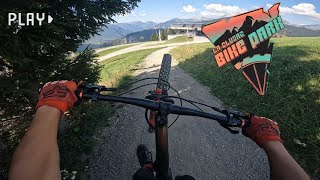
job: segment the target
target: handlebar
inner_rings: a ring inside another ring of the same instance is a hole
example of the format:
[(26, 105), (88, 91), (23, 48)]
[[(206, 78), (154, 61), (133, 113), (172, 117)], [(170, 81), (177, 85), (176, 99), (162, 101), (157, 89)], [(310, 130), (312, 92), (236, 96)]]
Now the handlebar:
[(87, 93), (85, 91), (82, 95), (82, 98), (87, 99), (99, 100), (106, 101), (117, 102), (134, 105), (155, 111), (164, 111), (169, 114), (185, 115), (192, 116), (196, 116), (210, 119), (215, 120), (225, 127), (242, 127), (246, 125), (249, 121), (239, 115), (236, 114), (232, 112), (234, 111), (223, 110), (227, 113), (226, 114), (225, 116), (220, 116), (185, 107), (179, 106), (174, 105), (168, 102), (158, 101), (154, 101), (142, 99), (126, 97), (113, 96), (107, 95)]

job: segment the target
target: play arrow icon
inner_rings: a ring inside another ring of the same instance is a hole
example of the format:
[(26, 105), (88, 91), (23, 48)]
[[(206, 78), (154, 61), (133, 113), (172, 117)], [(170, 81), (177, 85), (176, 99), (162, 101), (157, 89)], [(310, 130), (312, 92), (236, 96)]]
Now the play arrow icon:
[(48, 16), (48, 23), (50, 24), (53, 20), (53, 19), (49, 14)]

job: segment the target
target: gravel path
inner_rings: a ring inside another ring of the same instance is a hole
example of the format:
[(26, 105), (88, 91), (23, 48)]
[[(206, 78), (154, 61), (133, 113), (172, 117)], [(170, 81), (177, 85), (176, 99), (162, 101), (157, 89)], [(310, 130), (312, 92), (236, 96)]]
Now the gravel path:
[[(266, 156), (264, 152), (250, 140), (241, 135), (233, 135), (213, 121), (201, 118), (182, 116), (169, 130), (169, 142), (170, 164), (174, 176), (186, 174), (191, 175), (198, 180), (219, 179), (269, 179), (269, 169)], [(143, 143), (147, 145), (155, 158), (155, 150), (154, 135), (147, 132), (147, 125), (144, 119), (144, 109), (128, 105), (117, 110), (116, 114), (110, 119), (110, 126), (101, 129), (97, 134), (98, 145), (90, 160), (89, 167), (85, 179), (92, 179), (124, 180), (131, 179), (131, 177), (139, 167), (135, 151), (138, 144)], [(171, 85), (179, 91), (182, 97), (212, 105), (219, 107), (223, 106), (222, 102), (211, 94), (208, 88), (201, 85), (177, 66), (173, 63), (171, 72), (170, 81)], [(157, 77), (163, 54), (168, 53), (174, 46), (159, 50), (153, 53), (146, 58), (144, 64), (144, 69), (137, 71), (137, 78), (152, 77)], [(143, 88), (128, 96), (134, 97), (144, 97), (151, 88)], [(169, 122), (176, 117), (173, 114)], [(185, 106), (190, 106), (185, 103)]]
[[(209, 40), (204, 38), (195, 38), (195, 40), (190, 42), (177, 43), (167, 44), (162, 44), (158, 42), (154, 42), (142, 43), (135, 46), (129, 47), (103, 56), (97, 58), (99, 62), (100, 62), (113, 57), (126, 53), (135, 51), (147, 49), (158, 48), (172, 47), (180, 45), (195, 44), (200, 43), (209, 42)], [(97, 52), (98, 52), (102, 51), (106, 49), (110, 49), (111, 48), (107, 48), (103, 49), (99, 49)], [(163, 43), (165, 42), (164, 40)]]

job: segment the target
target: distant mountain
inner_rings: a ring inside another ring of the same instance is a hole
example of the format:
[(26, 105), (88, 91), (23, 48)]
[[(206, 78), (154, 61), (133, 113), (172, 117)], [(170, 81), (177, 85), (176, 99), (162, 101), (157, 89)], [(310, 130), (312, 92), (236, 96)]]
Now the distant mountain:
[(97, 35), (93, 37), (89, 40), (84, 43), (85, 44), (99, 44), (107, 42), (105, 41), (110, 41), (123, 38), (128, 34), (141, 31), (148, 29), (153, 29), (156, 24), (157, 23), (151, 22), (146, 22), (136, 21), (138, 22), (122, 23), (108, 24), (107, 27), (103, 27), (101, 31), (98, 33), (101, 35)]
[[(296, 25), (292, 24), (285, 20), (283, 20), (285, 27), (281, 32), (279, 32), (280, 35), (284, 35), (284, 34), (289, 37), (320, 37), (320, 25)], [(161, 23), (157, 26), (162, 26), (165, 28), (167, 28), (171, 26), (171, 24), (184, 23), (193, 23), (210, 24), (225, 18), (213, 19), (208, 19), (202, 18), (198, 19), (192, 18), (194, 19), (181, 19), (175, 18), (173, 19), (172, 19), (163, 23)], [(233, 33), (231, 32), (230, 32), (231, 34)]]
[[(120, 23), (110, 24), (103, 28), (101, 32), (100, 31), (101, 36), (95, 36), (90, 39), (84, 43), (82, 47), (84, 47), (91, 43), (95, 47), (103, 46), (107, 45), (108, 46), (113, 44), (114, 40), (121, 39), (126, 39), (130, 42), (139, 42), (150, 41), (151, 37), (154, 32), (154, 27), (169, 28), (171, 24), (184, 23), (193, 23), (210, 24), (218, 21), (223, 18), (217, 19), (197, 18), (187, 19), (183, 19), (175, 18), (165, 22), (157, 24), (157, 23), (151, 21), (147, 22), (141, 22), (141, 21), (126, 23)], [(296, 25), (292, 24), (287, 21), (283, 20), (286, 28), (279, 33), (281, 35), (285, 35), (289, 37), (313, 37), (320, 36), (320, 25)]]
[(155, 30), (153, 29), (149, 29), (151, 30), (145, 30), (137, 32), (131, 33), (127, 35), (126, 34), (126, 39), (128, 43), (133, 43), (149, 41), (151, 40), (151, 36), (155, 33)]
[[(278, 33), (280, 35), (284, 35), (288, 37), (320, 37), (320, 25), (295, 25), (285, 20), (283, 20), (284, 25), (285, 23), (285, 28)], [(209, 20), (201, 21), (202, 24), (210, 24), (218, 21), (222, 19), (215, 19), (213, 20)]]
[(192, 23), (197, 22), (200, 20), (198, 19), (181, 19), (175, 18), (173, 19), (172, 19), (168, 21), (161, 23), (158, 24), (158, 26), (166, 28), (171, 27), (171, 24), (187, 23)]
[(303, 26), (297, 26), (285, 24), (285, 28), (278, 34), (284, 34), (289, 37), (320, 37), (320, 29), (313, 29), (309, 27)]
[[(156, 24), (151, 28), (149, 30), (145, 30), (128, 34), (126, 37), (128, 43), (139, 42), (149, 41), (151, 40), (151, 36), (156, 32), (154, 29), (154, 27), (168, 29), (166, 28), (170, 28), (172, 24), (187, 23), (200, 23), (204, 21), (209, 21), (209, 19), (203, 18), (182, 19), (181, 19), (175, 18), (168, 21), (166, 21), (162, 23)], [(215, 20), (210, 20), (213, 21)]]
[(107, 41), (111, 41), (116, 39), (120, 39), (124, 37), (128, 34), (133, 32), (133, 31), (126, 29), (124, 29), (119, 26), (115, 24), (109, 24), (111, 25), (107, 25), (107, 27), (103, 27), (102, 29), (103, 30), (98, 33), (101, 35), (96, 35), (89, 40), (84, 43), (85, 44), (99, 44), (103, 43)]
[(168, 28), (171, 27), (171, 24), (175, 24), (190, 23), (196, 23), (209, 24), (217, 21), (221, 19), (213, 19), (203, 18), (199, 18), (183, 19), (175, 18), (170, 20), (169, 20), (162, 23), (159, 23), (158, 26), (160, 26), (164, 28)]
[(304, 25), (305, 28), (313, 30), (320, 30), (320, 24), (316, 24), (318, 25)]
[(124, 23), (120, 23), (116, 24), (117, 26), (130, 31), (133, 32), (144, 31), (142, 30), (152, 29), (158, 24), (156, 23), (151, 21), (145, 22), (138, 21), (136, 22)]

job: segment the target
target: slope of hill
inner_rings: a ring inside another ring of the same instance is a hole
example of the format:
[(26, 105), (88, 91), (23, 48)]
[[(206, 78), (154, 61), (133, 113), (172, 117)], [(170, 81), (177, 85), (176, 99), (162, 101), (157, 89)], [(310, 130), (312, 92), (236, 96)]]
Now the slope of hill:
[[(295, 25), (285, 20), (283, 20), (285, 27), (279, 34), (284, 35), (284, 34), (289, 37), (316, 37), (320, 36), (320, 25)], [(201, 21), (202, 24), (210, 24), (218, 21), (221, 19), (215, 19), (213, 20), (209, 20)]]
[(181, 19), (175, 18), (173, 19), (172, 19), (168, 21), (158, 24), (157, 26), (167, 28), (171, 26), (171, 24), (184, 23), (188, 23), (199, 22), (199, 19)]
[(129, 30), (129, 31), (133, 32), (144, 31), (142, 30), (152, 29), (158, 24), (156, 23), (151, 21), (145, 22), (137, 21), (138, 22), (122, 23), (115, 24), (119, 27), (123, 29)]
[[(290, 24), (289, 22), (285, 21), (284, 20), (285, 27), (286, 28), (279, 33), (280, 35), (284, 35), (290, 37), (316, 37), (320, 36), (320, 25), (308, 25), (302, 26)], [(168, 28), (173, 24), (180, 23), (195, 23), (210, 24), (218, 21), (221, 19), (210, 19), (212, 20), (206, 19), (177, 19), (177, 18), (158, 24), (157, 27)], [(152, 35), (155, 31), (153, 30), (145, 30), (143, 31), (131, 33), (126, 36), (128, 42), (142, 42), (150, 40)]]
[(151, 30), (145, 30), (141, 31), (128, 34), (126, 37), (128, 43), (133, 43), (149, 41), (151, 40), (151, 37), (155, 31), (154, 29), (149, 29)]
[(291, 37), (319, 37), (320, 35), (320, 29), (316, 29), (308, 28), (304, 26), (297, 26), (289, 25), (285, 24), (285, 27), (283, 31), (281, 32), (286, 34), (286, 36)]
[(84, 43), (85, 44), (99, 44), (107, 42), (105, 41), (110, 41), (123, 38), (128, 34), (141, 31), (148, 29), (153, 29), (156, 24), (157, 23), (151, 22), (145, 22), (137, 21), (139, 22), (122, 23), (110, 24), (106, 26), (108, 27), (103, 27), (99, 34), (101, 34), (93, 37), (89, 40)]
[(102, 28), (102, 30), (98, 33), (101, 35), (97, 35), (93, 37), (89, 40), (84, 43), (87, 44), (98, 44), (103, 43), (107, 41), (111, 41), (113, 40), (122, 38), (128, 34), (134, 32), (128, 29), (124, 29), (119, 26), (114, 24), (111, 24), (106, 27)]
[(316, 24), (318, 25), (304, 25), (304, 27), (309, 29), (316, 30), (320, 30), (320, 24)]

